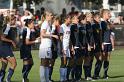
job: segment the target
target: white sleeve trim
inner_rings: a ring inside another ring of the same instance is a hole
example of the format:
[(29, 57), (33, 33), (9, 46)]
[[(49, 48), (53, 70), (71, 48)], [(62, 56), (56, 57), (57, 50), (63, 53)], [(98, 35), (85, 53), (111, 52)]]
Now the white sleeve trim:
[(30, 29), (28, 27), (27, 30), (26, 39), (30, 39)]
[(10, 27), (7, 23), (7, 26), (3, 34), (8, 35), (9, 29), (10, 31)]

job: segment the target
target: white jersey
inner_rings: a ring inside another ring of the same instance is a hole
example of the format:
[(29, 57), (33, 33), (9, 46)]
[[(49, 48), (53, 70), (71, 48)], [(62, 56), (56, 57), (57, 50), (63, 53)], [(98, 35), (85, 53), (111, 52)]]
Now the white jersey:
[(68, 26), (64, 24), (62, 24), (60, 29), (60, 33), (64, 34), (63, 35), (62, 45), (64, 50), (67, 50), (69, 47), (70, 35), (70, 26)]
[[(41, 41), (40, 48), (47, 48), (51, 47), (52, 42), (51, 38), (45, 38), (41, 37)], [(49, 24), (48, 21), (44, 21), (41, 26), (41, 31), (44, 30), (46, 30), (46, 34), (51, 34), (51, 29)]]

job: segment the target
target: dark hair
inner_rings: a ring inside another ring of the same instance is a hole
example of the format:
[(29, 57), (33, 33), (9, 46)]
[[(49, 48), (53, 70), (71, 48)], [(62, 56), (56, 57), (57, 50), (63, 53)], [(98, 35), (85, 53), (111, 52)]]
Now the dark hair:
[(82, 14), (78, 17), (79, 20), (79, 22), (80, 24), (82, 19), (83, 21), (86, 17), (86, 15)]
[(25, 22), (25, 26), (27, 26), (28, 28), (28, 24), (32, 23), (33, 20), (31, 19), (26, 19), (24, 20)]

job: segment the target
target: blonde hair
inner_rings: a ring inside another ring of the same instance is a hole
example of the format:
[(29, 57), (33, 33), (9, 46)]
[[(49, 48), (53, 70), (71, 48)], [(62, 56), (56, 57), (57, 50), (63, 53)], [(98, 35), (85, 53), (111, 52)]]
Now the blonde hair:
[(90, 12), (86, 12), (85, 15), (87, 17), (92, 16), (92, 13)]
[(104, 14), (110, 12), (110, 10), (108, 9), (103, 9), (100, 11), (100, 15), (102, 18)]
[(4, 20), (5, 25), (6, 24), (11, 22), (11, 21), (16, 19), (17, 18), (13, 15), (9, 15), (11, 16), (6, 16)]

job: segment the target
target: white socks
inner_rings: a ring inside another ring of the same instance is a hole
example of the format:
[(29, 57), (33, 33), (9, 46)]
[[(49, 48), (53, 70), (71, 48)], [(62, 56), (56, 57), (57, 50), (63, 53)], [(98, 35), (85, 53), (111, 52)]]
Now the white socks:
[(60, 68), (60, 81), (66, 81), (68, 79), (66, 78), (67, 72), (67, 68)]

